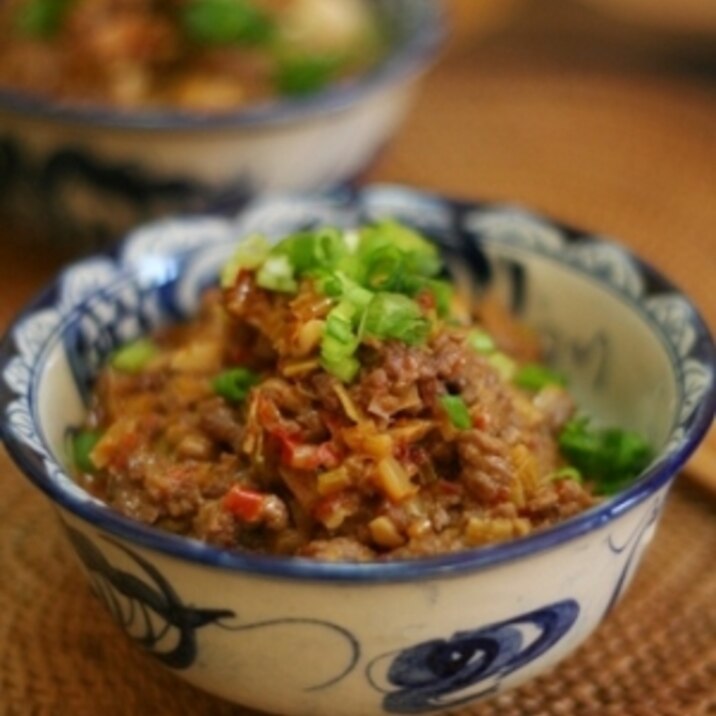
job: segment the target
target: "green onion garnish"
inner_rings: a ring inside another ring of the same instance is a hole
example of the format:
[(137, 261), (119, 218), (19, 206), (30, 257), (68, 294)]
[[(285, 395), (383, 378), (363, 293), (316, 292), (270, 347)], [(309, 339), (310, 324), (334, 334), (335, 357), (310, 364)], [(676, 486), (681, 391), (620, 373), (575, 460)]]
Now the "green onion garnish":
[(266, 43), (273, 36), (275, 28), (271, 17), (254, 3), (247, 0), (191, 0), (184, 8), (181, 18), (183, 28), (187, 37), (198, 44), (219, 46), (236, 44), (253, 45)]
[(432, 277), (438, 274), (442, 268), (442, 262), (437, 248), (414, 230), (392, 219), (385, 219), (361, 229), (358, 253), (362, 261), (368, 263), (371, 256), (385, 247), (395, 247), (403, 253), (406, 274), (415, 274), (426, 277)]
[(479, 353), (487, 355), (493, 353), (496, 349), (496, 345), (494, 339), (485, 331), (481, 329), (473, 329), (468, 335), (468, 342), (471, 347)]
[(149, 362), (158, 354), (159, 349), (155, 343), (149, 338), (141, 338), (119, 348), (111, 357), (111, 365), (117, 370), (126, 373), (134, 374), (139, 372), (144, 369)]
[(277, 89), (281, 94), (296, 96), (306, 95), (318, 91), (330, 83), (335, 77), (345, 62), (344, 57), (334, 54), (290, 54), (279, 58), (274, 80)]
[(472, 427), (472, 421), (467, 406), (462, 398), (456, 395), (445, 395), (440, 398), (440, 403), (448, 415), (453, 426), (460, 430), (466, 430)]
[(579, 470), (571, 466), (567, 466), (558, 469), (548, 475), (547, 479), (551, 481), (564, 480), (571, 480), (579, 483), (583, 483), (583, 477)]
[(15, 25), (20, 32), (29, 36), (47, 38), (56, 34), (60, 29), (72, 0), (29, 0), (20, 7), (15, 19)]
[(653, 453), (647, 442), (636, 433), (615, 428), (594, 428), (589, 425), (589, 420), (585, 418), (576, 418), (567, 423), (559, 436), (559, 444), (563, 453), (576, 468), (589, 479), (596, 480), (599, 491), (605, 494), (611, 494), (619, 490), (638, 475), (648, 464)]
[(565, 377), (543, 365), (536, 363), (527, 363), (518, 368), (514, 376), (513, 381), (517, 386), (528, 390), (537, 391), (549, 385), (558, 385), (562, 386), (566, 384)]
[(321, 346), (321, 365), (329, 372), (345, 382), (350, 382), (358, 372), (360, 365), (354, 355), (359, 345), (359, 339), (356, 333), (356, 324), (360, 314), (359, 309), (345, 299), (332, 309), (327, 316)]
[(363, 329), (365, 334), (381, 339), (392, 339), (399, 340), (410, 345), (417, 345), (424, 342), (430, 330), (430, 322), (423, 315), (418, 305), (410, 299), (400, 294), (386, 293), (378, 293), (373, 298), (366, 309), (363, 321)]
[(230, 288), (234, 284), (239, 273), (243, 270), (254, 270), (261, 266), (268, 257), (272, 246), (264, 235), (258, 234), (252, 234), (243, 239), (232, 256), (222, 269), (221, 274), (221, 288)]
[(212, 387), (216, 394), (233, 403), (237, 403), (245, 400), (251, 387), (255, 385), (259, 380), (259, 376), (251, 370), (242, 367), (238, 367), (227, 370), (221, 373), (212, 380)]
[(504, 380), (509, 381), (513, 379), (517, 369), (517, 365), (514, 360), (504, 353), (500, 352), (496, 352), (489, 354), (488, 361)]
[(259, 286), (273, 291), (291, 293), (296, 291), (298, 286), (295, 276), (295, 270), (288, 257), (284, 255), (270, 255), (264, 262), (258, 270), (256, 274), (256, 282)]
[(74, 464), (77, 469), (84, 473), (89, 473), (96, 469), (91, 457), (92, 451), (101, 438), (101, 434), (97, 431), (89, 430), (80, 430), (71, 436), (71, 457)]

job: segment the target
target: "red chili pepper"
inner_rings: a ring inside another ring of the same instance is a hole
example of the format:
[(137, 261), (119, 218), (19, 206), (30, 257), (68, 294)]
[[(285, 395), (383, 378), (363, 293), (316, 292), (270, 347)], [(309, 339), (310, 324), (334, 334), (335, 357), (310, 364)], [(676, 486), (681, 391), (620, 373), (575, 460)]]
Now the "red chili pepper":
[(238, 518), (246, 522), (255, 522), (260, 516), (264, 502), (265, 495), (259, 492), (245, 488), (239, 485), (234, 485), (227, 491), (222, 500), (222, 504), (224, 508)]
[(338, 466), (340, 462), (340, 455), (333, 443), (327, 442), (317, 445), (302, 443), (292, 436), (280, 437), (281, 443), (281, 462), (295, 469), (302, 470), (315, 470), (321, 467), (331, 469)]
[(474, 427), (480, 430), (485, 430), (489, 425), (489, 417), (483, 413), (478, 414), (473, 416), (472, 422)]

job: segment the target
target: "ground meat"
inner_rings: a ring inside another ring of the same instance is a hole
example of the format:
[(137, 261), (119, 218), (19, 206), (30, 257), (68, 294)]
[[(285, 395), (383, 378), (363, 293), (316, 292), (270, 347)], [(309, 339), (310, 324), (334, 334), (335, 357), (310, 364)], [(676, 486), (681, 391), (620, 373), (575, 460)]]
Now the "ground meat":
[[(196, 320), (156, 335), (158, 352), (143, 371), (130, 376), (108, 365), (98, 381), (87, 426), (103, 433), (92, 454), (97, 470), (77, 478), (91, 490), (128, 516), (226, 548), (307, 557), (330, 561), (361, 561), (415, 557), (455, 551), (523, 536), (579, 513), (596, 503), (588, 488), (556, 473), (565, 464), (554, 436), (574, 410), (570, 396), (560, 386), (529, 393), (506, 379), (488, 357), (469, 346), (469, 327), (440, 323), (420, 345), (369, 338), (359, 347), (360, 371), (347, 384), (321, 367), (320, 337), (331, 303), (306, 280), (296, 294), (269, 292), (257, 286), (251, 272), (241, 272), (231, 288), (209, 293)], [(217, 376), (236, 369), (255, 375), (239, 397), (217, 390)], [(457, 399), (465, 412), (458, 426), (445, 405)], [(513, 343), (523, 334), (507, 327), (499, 335)], [(530, 340), (517, 353), (533, 355)], [(424, 310), (435, 310), (426, 300)]]

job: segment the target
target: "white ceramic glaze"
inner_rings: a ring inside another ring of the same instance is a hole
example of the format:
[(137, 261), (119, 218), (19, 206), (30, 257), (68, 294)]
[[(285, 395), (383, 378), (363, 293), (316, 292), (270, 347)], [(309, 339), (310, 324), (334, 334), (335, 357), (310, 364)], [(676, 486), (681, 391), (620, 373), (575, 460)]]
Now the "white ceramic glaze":
[[(559, 662), (587, 638), (625, 591), (654, 533), (672, 479), (711, 423), (714, 409), (714, 348), (707, 330), (688, 300), (656, 273), (616, 245), (514, 208), (470, 205), (396, 187), (369, 187), (362, 191), (309, 198), (275, 197), (255, 202), (233, 220), (199, 218), (163, 222), (135, 230), (113, 258), (99, 257), (73, 265), (23, 314), (6, 337), (0, 357), (3, 434), (9, 450), (28, 475), (58, 506), (63, 524), (96, 593), (122, 627), (177, 674), (204, 689), (255, 708), (286, 715), (335, 716), (433, 712), (471, 702), (519, 684)], [(344, 226), (388, 214), (428, 231), (442, 248), (458, 280), (468, 280), (479, 291), (487, 282), (550, 340), (552, 362), (566, 373), (584, 409), (605, 421), (645, 433), (657, 454), (643, 476), (617, 497), (553, 529), (501, 545), (416, 561), (353, 565), (231, 553), (130, 522), (84, 493), (67, 475), (63, 446), (66, 431), (80, 421), (88, 388), (102, 360), (116, 345), (176, 316), (190, 314), (239, 236), (258, 229), (274, 237), (296, 228), (328, 223)]]

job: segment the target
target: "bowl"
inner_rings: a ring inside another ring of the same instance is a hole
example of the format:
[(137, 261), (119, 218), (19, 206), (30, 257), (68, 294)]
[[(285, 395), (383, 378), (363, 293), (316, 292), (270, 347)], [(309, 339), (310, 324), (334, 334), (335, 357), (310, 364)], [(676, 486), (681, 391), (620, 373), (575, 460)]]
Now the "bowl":
[[(454, 708), (516, 686), (556, 664), (584, 641), (623, 595), (656, 529), (672, 481), (711, 423), (716, 405), (715, 350), (708, 330), (689, 300), (657, 272), (615, 243), (514, 207), (457, 201), (396, 186), (374, 186), (313, 196), (273, 196), (254, 202), (234, 218), (201, 216), (164, 220), (137, 229), (111, 252), (72, 264), (19, 315), (0, 348), (2, 436), (9, 451), (26, 476), (48, 496), (95, 592), (124, 632), (192, 684), (232, 701), (273, 713), (320, 716), (420, 713)], [(190, 315), (240, 235), (258, 230), (276, 238), (289, 231), (321, 224), (345, 225), (391, 215), (427, 233), (441, 246), (448, 262), (477, 292), (489, 285), (549, 340), (551, 362), (568, 376), (578, 403), (605, 422), (642, 432), (656, 449), (653, 462), (631, 486), (612, 498), (556, 527), (502, 544), (430, 558), (378, 563), (333, 563), (225, 551), (131, 521), (89, 496), (68, 475), (63, 446), (67, 430), (80, 422), (93, 377), (113, 348), (160, 324)]]
[(303, 99), (280, 99), (252, 105), (234, 112), (206, 113), (166, 110), (118, 110), (53, 101), (0, 89), (0, 210), (41, 236), (63, 241), (72, 250), (96, 249), (140, 221), (171, 213), (204, 210), (232, 211), (257, 194), (272, 191), (312, 191), (351, 181), (360, 175), (389, 139), (408, 110), (421, 76), (433, 61), (446, 29), (441, 5), (431, 0), (376, 0), (375, 5), (381, 22), (389, 29), (389, 47), (382, 60), (366, 73)]

